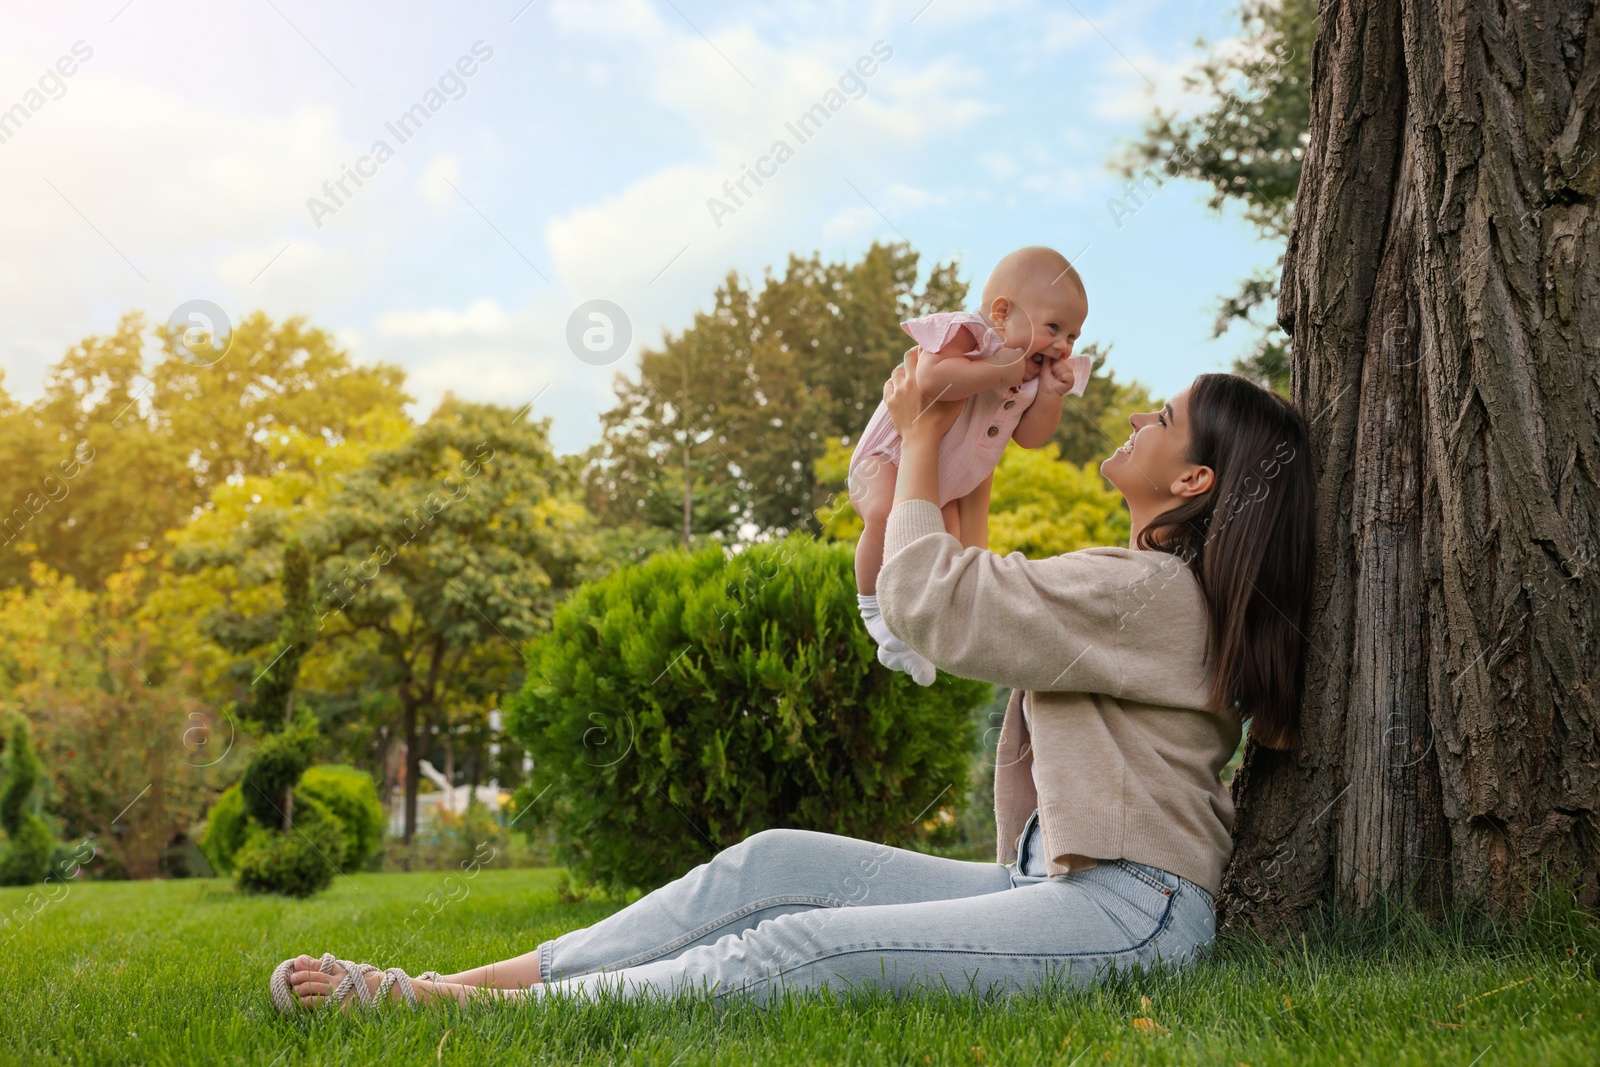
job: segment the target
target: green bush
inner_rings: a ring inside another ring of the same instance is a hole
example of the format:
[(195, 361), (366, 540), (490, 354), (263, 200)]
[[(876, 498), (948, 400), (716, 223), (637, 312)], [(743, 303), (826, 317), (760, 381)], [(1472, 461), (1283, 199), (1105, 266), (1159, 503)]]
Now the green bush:
[[(339, 824), (347, 843), (341, 870), (359, 870), (381, 850), (385, 817), (370, 775), (345, 765), (321, 765), (307, 768), (294, 792), (296, 824), (308, 797), (322, 805)], [(239, 783), (223, 792), (210, 810), (199, 846), (217, 873), (225, 875), (234, 873), (237, 854), (251, 833), (261, 825), (248, 817)]]
[(240, 783), (246, 811), (261, 826), (281, 829), (286, 814), (284, 800), (309, 766), (320, 743), (316, 720), (304, 710), (279, 732), (266, 737), (258, 745)]
[(286, 832), (251, 826), (244, 843), (233, 858), (238, 886), (248, 892), (275, 893), (302, 898), (311, 896), (327, 888), (345, 864), (349, 841), (339, 820), (319, 800), (296, 792), (294, 826)]
[(46, 823), (29, 805), (40, 775), (40, 766), (26, 720), (18, 715), (12, 718), (7, 751), (4, 784), (0, 789), (0, 824), (6, 835), (0, 846), (0, 885), (25, 885), (43, 882), (48, 875), (56, 842)]
[(340, 824), (349, 843), (341, 868), (347, 871), (362, 869), (382, 848), (385, 825), (384, 812), (372, 776), (348, 765), (317, 765), (306, 770), (295, 791), (297, 815), (303, 797), (309, 796), (323, 804)]
[(248, 821), (240, 786), (235, 784), (224, 791), (212, 806), (207, 816), (206, 824), (198, 843), (200, 848), (218, 874), (226, 876), (233, 874), (235, 856), (243, 845), (251, 830), (259, 826)]
[(580, 875), (620, 889), (658, 885), (757, 831), (777, 827), (805, 828), (893, 843), (914, 843), (928, 832), (916, 818), (938, 798), (955, 807), (963, 793), (972, 746), (970, 709), (990, 696), (989, 685), (945, 676), (926, 689), (876, 663), (876, 647), (859, 620), (850, 547), (797, 536), (725, 556), (721, 548), (663, 553), (579, 589), (556, 613), (549, 633), (528, 647), (528, 681), (509, 707), (509, 731), (526, 745), (540, 770), (519, 796), (518, 812), (551, 785), (519, 828), (554, 825), (560, 860)]

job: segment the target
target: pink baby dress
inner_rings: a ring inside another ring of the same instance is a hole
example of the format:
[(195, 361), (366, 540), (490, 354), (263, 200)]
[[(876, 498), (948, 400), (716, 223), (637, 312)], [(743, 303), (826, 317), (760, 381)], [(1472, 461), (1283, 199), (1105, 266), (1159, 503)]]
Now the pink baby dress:
[[(1035, 378), (1014, 387), (996, 387), (968, 398), (960, 415), (941, 440), (938, 459), (940, 505), (967, 495), (994, 471), (1021, 418), (1036, 397), (1039, 379)], [(967, 312), (942, 312), (904, 322), (901, 326), (924, 351), (932, 354), (950, 344), (959, 329), (967, 329), (978, 344), (968, 358), (988, 359), (1004, 347), (1002, 339), (980, 316)], [(902, 440), (881, 400), (851, 455), (850, 473), (870, 456), (882, 455), (898, 467)], [(1067, 358), (1074, 372), (1074, 384), (1070, 395), (1081, 396), (1087, 384), (1091, 361), (1088, 355), (1074, 355)]]

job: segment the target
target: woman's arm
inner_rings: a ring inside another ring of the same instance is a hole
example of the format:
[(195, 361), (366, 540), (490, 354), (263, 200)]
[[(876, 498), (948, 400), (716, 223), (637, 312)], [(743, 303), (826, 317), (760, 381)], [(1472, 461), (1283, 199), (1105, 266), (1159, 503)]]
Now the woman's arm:
[[(939, 439), (959, 410), (959, 403), (928, 403), (905, 365), (885, 384), (884, 399), (902, 440), (902, 452), (878, 589), (880, 607), (890, 630), (941, 668), (956, 674), (1021, 689), (1093, 692), (1160, 700), (1170, 688), (1147, 688), (1137, 678), (1125, 687), (1121, 662), (1200, 663), (1205, 634), (1198, 584), (1177, 559), (1119, 549), (1089, 550), (1031, 562), (1016, 552), (1003, 558), (984, 549), (965, 548), (945, 530), (938, 504), (937, 458)], [(907, 353), (907, 364), (915, 368), (915, 353)]]

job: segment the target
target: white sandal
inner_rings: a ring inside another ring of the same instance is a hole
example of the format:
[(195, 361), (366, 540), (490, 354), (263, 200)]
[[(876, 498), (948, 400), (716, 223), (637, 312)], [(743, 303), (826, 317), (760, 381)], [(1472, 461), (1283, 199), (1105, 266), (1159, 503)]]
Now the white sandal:
[[(419, 1004), (412, 982), (413, 978), (397, 967), (386, 969), (376, 993), (370, 989), (365, 979), (366, 974), (380, 969), (372, 965), (339, 960), (330, 952), (323, 954), (316, 968), (327, 974), (332, 966), (342, 967), (346, 972), (327, 998), (331, 1006), (340, 1009), (352, 990), (356, 992), (359, 1005), (371, 1008), (387, 1001), (391, 987), (398, 982), (405, 1003), (412, 1009), (418, 1008)], [(289, 980), (294, 971), (295, 957), (282, 962), (274, 970), (268, 984), (275, 1007), (284, 1014), (301, 1008)], [(417, 976), (417, 980), (442, 981), (444, 976), (435, 971), (426, 971)]]

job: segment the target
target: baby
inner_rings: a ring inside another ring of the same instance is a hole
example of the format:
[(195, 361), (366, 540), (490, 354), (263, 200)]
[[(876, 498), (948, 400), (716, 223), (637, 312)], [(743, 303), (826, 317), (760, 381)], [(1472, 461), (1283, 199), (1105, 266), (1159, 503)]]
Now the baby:
[[(1059, 253), (1044, 247), (1027, 247), (1006, 255), (998, 264), (983, 288), (981, 314), (945, 311), (901, 324), (923, 351), (917, 370), (918, 386), (929, 397), (967, 402), (941, 441), (938, 456), (940, 496), (946, 529), (966, 546), (986, 547), (990, 488), (994, 470), (1010, 440), (1032, 449), (1049, 442), (1058, 424), (1065, 395), (1082, 395), (1089, 379), (1090, 357), (1071, 354), (1087, 314), (1087, 295), (1074, 267)], [(880, 617), (875, 583), (882, 565), (886, 524), (893, 501), (902, 441), (881, 401), (851, 455), (848, 484), (851, 503), (866, 525), (857, 546), (855, 565), (860, 609), (865, 625), (879, 646), (878, 660), (889, 668), (907, 672), (920, 686), (933, 684), (935, 665), (894, 636)]]

